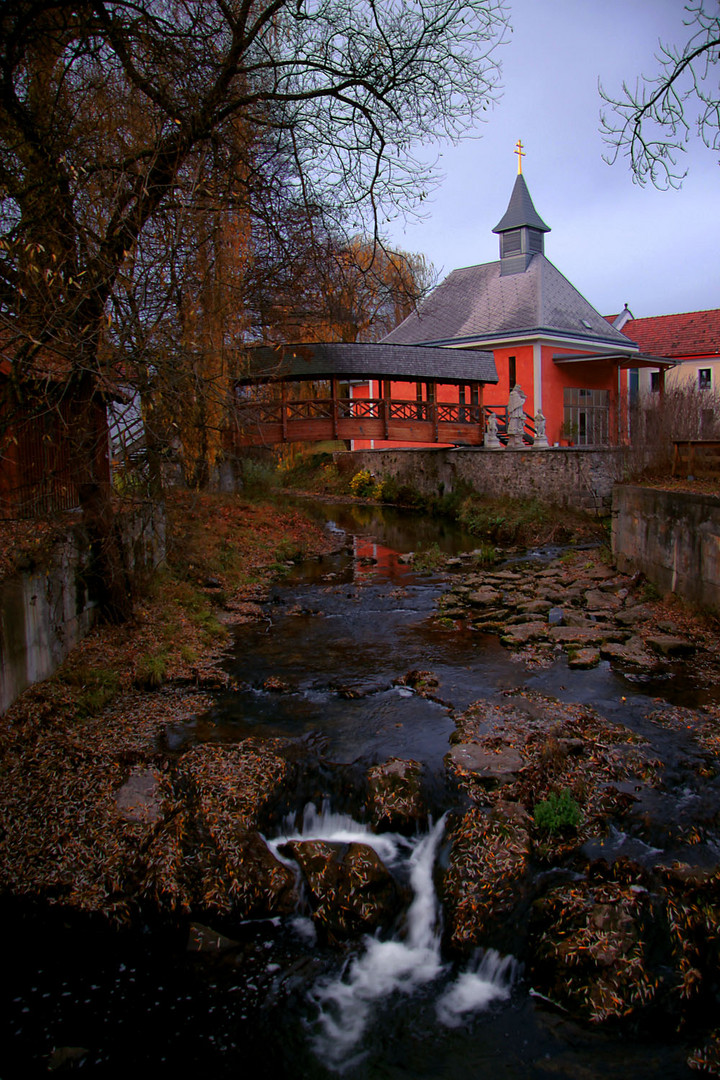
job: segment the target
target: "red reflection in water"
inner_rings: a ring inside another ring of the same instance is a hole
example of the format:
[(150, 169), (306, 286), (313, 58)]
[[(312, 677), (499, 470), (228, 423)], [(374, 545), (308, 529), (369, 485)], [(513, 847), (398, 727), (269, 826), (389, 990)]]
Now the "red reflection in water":
[(355, 561), (355, 580), (369, 579), (378, 574), (392, 581), (400, 581), (409, 577), (412, 573), (412, 566), (402, 561), (402, 556), (395, 551), (378, 543), (372, 539), (364, 538), (355, 536), (353, 543), (353, 553)]

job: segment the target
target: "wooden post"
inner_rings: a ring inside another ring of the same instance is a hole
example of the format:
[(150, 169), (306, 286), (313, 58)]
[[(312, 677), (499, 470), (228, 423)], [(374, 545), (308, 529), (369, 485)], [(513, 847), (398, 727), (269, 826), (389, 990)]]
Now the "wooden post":
[(331, 381), (332, 407), (332, 433), (333, 439), (337, 439), (338, 435), (338, 416), (339, 404), (338, 400), (339, 396), (339, 381), (334, 377)]
[(384, 424), (384, 437), (387, 441), (389, 437), (390, 391), (391, 393), (391, 384), (389, 380), (380, 380), (379, 384), (382, 398), (382, 413)]
[(480, 438), (479, 443), (483, 445), (485, 429), (484, 398), (484, 387), (482, 383), (478, 383), (471, 387), (471, 402), (473, 406), (477, 406), (477, 420)]
[(283, 443), (287, 441), (287, 385), (284, 379), (281, 383), (281, 419), (282, 439)]
[(426, 385), (427, 389), (427, 396), (429, 409), (433, 427), (433, 441), (439, 441), (438, 408), (436, 397), (436, 387), (434, 382), (428, 381)]

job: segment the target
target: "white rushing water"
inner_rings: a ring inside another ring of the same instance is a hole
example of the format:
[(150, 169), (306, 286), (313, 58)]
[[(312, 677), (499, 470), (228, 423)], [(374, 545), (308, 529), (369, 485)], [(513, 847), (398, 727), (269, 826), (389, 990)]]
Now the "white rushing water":
[(471, 962), (455, 979), (448, 983), (449, 966), (442, 961), (440, 947), (440, 912), (433, 882), (433, 868), (445, 828), (445, 816), (425, 836), (411, 840), (396, 834), (377, 835), (345, 815), (308, 807), (305, 811), (301, 830), (268, 842), (274, 851), (289, 839), (319, 839), (343, 842), (358, 841), (372, 846), (387, 866), (396, 866), (406, 859), (413, 896), (400, 936), (388, 941), (365, 935), (362, 949), (336, 978), (321, 980), (310, 993), (318, 1012), (314, 1040), (315, 1053), (331, 1068), (341, 1070), (357, 1062), (363, 1056), (358, 1047), (379, 1003), (395, 994), (407, 995), (437, 980), (442, 984), (436, 1004), (436, 1019), (447, 1027), (459, 1026), (474, 1012), (485, 1009), (493, 1002), (508, 998), (517, 965), (512, 957), (502, 958), (491, 950)]

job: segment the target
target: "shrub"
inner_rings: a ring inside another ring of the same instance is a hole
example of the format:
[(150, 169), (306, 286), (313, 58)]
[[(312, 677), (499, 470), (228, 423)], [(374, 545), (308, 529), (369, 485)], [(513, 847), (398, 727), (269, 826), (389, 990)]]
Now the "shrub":
[(366, 498), (372, 496), (376, 486), (376, 482), (369, 470), (363, 468), (353, 476), (350, 482), (350, 491), (354, 496)]
[(570, 793), (569, 789), (565, 788), (560, 793), (552, 792), (545, 801), (536, 804), (534, 812), (535, 824), (541, 829), (551, 832), (555, 832), (569, 828), (576, 828), (581, 823), (582, 815), (579, 806)]

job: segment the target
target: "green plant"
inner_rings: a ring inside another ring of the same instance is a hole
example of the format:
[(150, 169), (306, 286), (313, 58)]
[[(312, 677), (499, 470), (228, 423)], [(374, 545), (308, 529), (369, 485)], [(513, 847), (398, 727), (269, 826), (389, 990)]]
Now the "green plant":
[(296, 542), (290, 539), (287, 539), (280, 542), (275, 550), (275, 562), (281, 564), (291, 562), (301, 562), (307, 557), (307, 546), (302, 542)]
[(413, 566), (418, 570), (422, 572), (429, 572), (444, 566), (445, 562), (445, 555), (439, 548), (438, 544), (435, 541), (429, 548), (416, 552), (413, 561)]
[(243, 491), (247, 493), (260, 491), (265, 492), (277, 486), (279, 479), (277, 471), (273, 463), (248, 456), (241, 461), (241, 470)]
[(107, 668), (92, 668), (85, 666), (79, 666), (64, 673), (59, 677), (65, 684), (78, 689), (77, 706), (81, 715), (92, 716), (99, 714), (102, 710), (115, 696), (118, 692), (120, 687), (120, 680), (117, 672)]
[(643, 601), (653, 601), (661, 599), (661, 594), (653, 582), (649, 581), (645, 581), (640, 590), (640, 596)]
[(350, 490), (353, 495), (357, 497), (368, 497), (372, 496), (377, 483), (368, 469), (362, 469), (353, 476), (350, 482)]
[(137, 662), (135, 676), (135, 685), (148, 689), (157, 689), (165, 680), (167, 675), (168, 661), (168, 652), (164, 650), (159, 653), (143, 655)]
[(472, 553), (476, 565), (483, 567), (493, 565), (497, 560), (498, 556), (495, 548), (493, 544), (484, 543)]
[(583, 819), (580, 808), (568, 789), (564, 788), (559, 792), (551, 792), (547, 799), (536, 804), (534, 812), (535, 823), (539, 828), (549, 832), (556, 832), (565, 829), (576, 829)]

